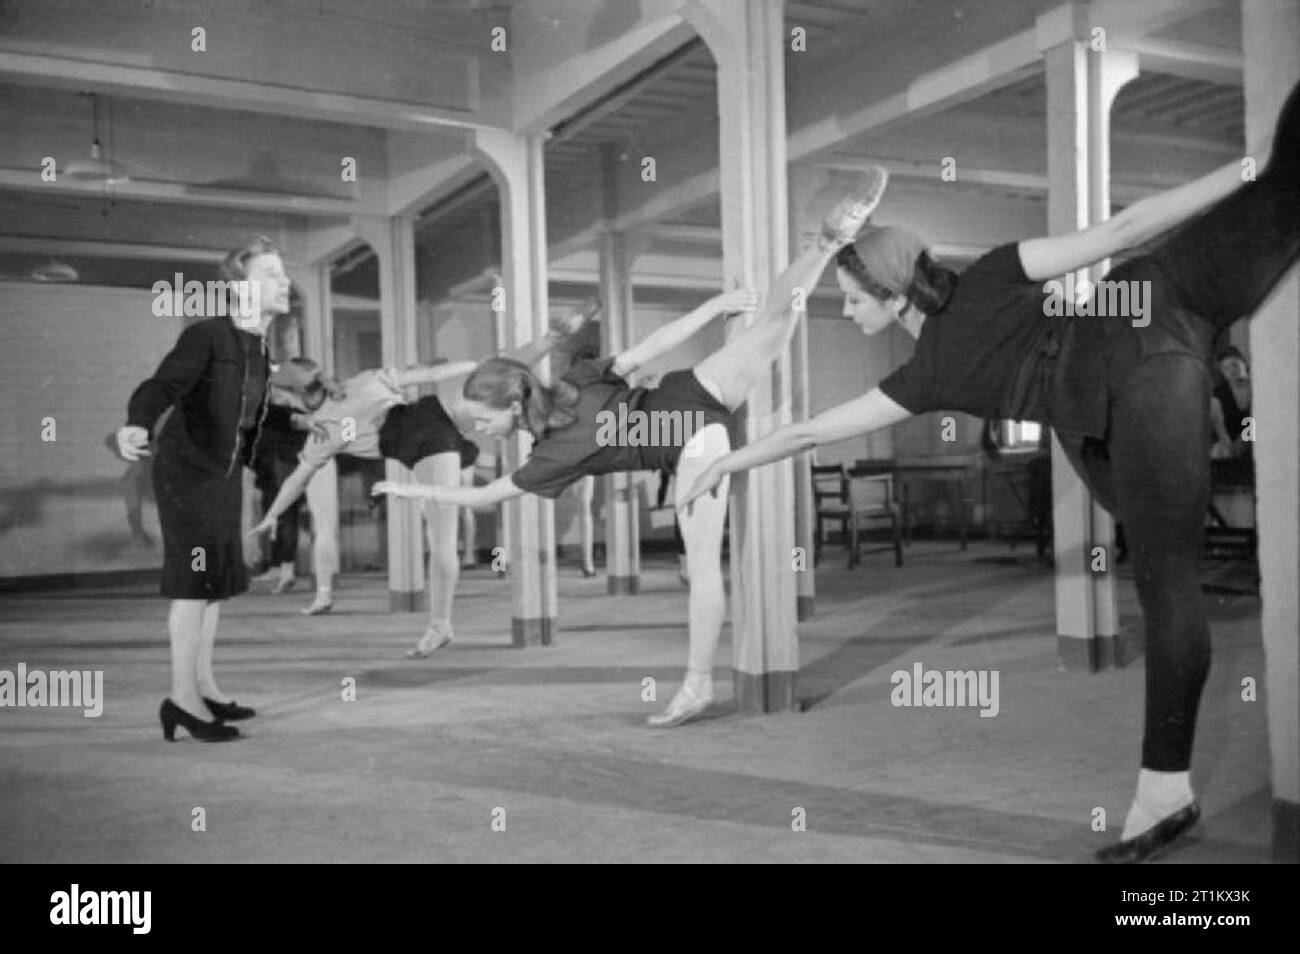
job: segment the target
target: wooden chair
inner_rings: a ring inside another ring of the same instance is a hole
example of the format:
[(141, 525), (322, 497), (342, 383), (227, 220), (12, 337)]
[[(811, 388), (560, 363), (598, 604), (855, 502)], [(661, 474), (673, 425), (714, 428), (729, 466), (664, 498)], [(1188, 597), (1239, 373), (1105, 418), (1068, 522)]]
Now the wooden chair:
[(825, 539), (825, 522), (837, 522), (847, 546), (850, 542), (848, 529), (851, 517), (847, 474), (843, 465), (814, 465), (811, 469), (815, 516), (815, 542), (814, 565), (818, 564)]
[(848, 475), (850, 551), (849, 567), (853, 569), (860, 561), (862, 524), (883, 521), (890, 527), (890, 542), (882, 546), (870, 548), (867, 552), (893, 548), (895, 556), (895, 565), (901, 567), (903, 563), (903, 547), (901, 511), (893, 472), (860, 473), (855, 470)]

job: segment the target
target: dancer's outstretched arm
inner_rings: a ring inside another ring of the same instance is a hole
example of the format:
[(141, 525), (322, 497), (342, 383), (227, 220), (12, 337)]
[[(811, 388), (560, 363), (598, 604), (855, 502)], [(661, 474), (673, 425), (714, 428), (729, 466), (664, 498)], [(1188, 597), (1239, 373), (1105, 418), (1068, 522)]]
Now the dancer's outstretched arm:
[(905, 420), (912, 414), (876, 388), (867, 394), (828, 410), (813, 418), (777, 430), (717, 460), (697, 479), (680, 503), (687, 504), (706, 493), (714, 491), (724, 476), (786, 458), (824, 444), (832, 443), (869, 433)]
[(526, 492), (515, 485), (511, 475), (506, 475), (482, 487), (453, 487), (422, 484), (411, 484), (383, 481), (376, 483), (372, 489), (372, 495), (387, 494), (398, 497), (431, 500), (435, 503), (469, 507), (473, 509), (484, 509), (522, 495)]
[(274, 528), (278, 519), (304, 492), (313, 474), (323, 466), (331, 457), (323, 455), (308, 461), (302, 460), (295, 469), (283, 483), (274, 501), (266, 511), (262, 520), (251, 529), (250, 536), (256, 537)]
[[(1243, 184), (1242, 163), (1238, 160), (1227, 164), (1204, 176), (1176, 188), (1139, 200), (1105, 221), (1091, 227), (1069, 234), (1031, 239), (1019, 242), (1019, 253), (1026, 276), (1032, 281), (1045, 281), (1136, 247), (1203, 211), (1232, 193)], [(1253, 154), (1258, 169), (1262, 170), (1268, 163), (1271, 144), (1266, 140)]]
[(719, 315), (756, 310), (759, 296), (751, 290), (744, 289), (725, 292), (713, 297), (691, 312), (662, 326), (639, 343), (616, 356), (611, 369), (620, 376), (625, 377), (658, 356), (671, 350), (688, 339)]
[(597, 298), (587, 303), (579, 314), (570, 317), (553, 319), (547, 332), (540, 338), (503, 355), (505, 358), (516, 361), (530, 367), (535, 366), (557, 345), (575, 333), (603, 309), (603, 305)]
[(399, 369), (396, 373), (396, 383), (401, 388), (422, 385), (435, 385), (444, 381), (469, 374), (478, 366), (476, 361), (462, 361)]

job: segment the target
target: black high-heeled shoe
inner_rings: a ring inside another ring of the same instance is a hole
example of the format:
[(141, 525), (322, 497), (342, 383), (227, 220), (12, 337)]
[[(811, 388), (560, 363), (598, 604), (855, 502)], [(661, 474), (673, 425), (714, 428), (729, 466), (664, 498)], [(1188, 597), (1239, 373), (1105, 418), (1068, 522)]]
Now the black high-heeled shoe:
[(170, 742), (174, 741), (175, 729), (178, 724), (184, 727), (194, 739), (206, 742), (230, 741), (239, 737), (239, 730), (232, 726), (226, 726), (216, 722), (206, 722), (194, 716), (174, 703), (168, 698), (163, 701), (159, 714), (165, 740)]
[(1200, 817), (1199, 804), (1194, 801), (1187, 806), (1164, 818), (1142, 834), (1096, 851), (1095, 857), (1100, 863), (1117, 864), (1139, 863), (1150, 858), (1190, 829)]
[(227, 703), (220, 702), (203, 696), (204, 703), (218, 721), (237, 721), (251, 718), (256, 715), (255, 710), (249, 707), (240, 706), (234, 701)]

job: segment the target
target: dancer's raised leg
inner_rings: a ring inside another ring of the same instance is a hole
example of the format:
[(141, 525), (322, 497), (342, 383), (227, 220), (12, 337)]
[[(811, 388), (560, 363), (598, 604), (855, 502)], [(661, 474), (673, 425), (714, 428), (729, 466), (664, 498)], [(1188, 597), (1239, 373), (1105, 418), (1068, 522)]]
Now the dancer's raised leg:
[(696, 376), (728, 408), (735, 410), (788, 345), (803, 311), (795, 309), (796, 290), (802, 290), (805, 299), (812, 293), (822, 273), (840, 249), (852, 242), (882, 198), (888, 181), (886, 170), (874, 166), (859, 182), (853, 191), (837, 204), (825, 218), (821, 235), (813, 245), (803, 251), (772, 284), (763, 297), (761, 306), (748, 326), (695, 367)]

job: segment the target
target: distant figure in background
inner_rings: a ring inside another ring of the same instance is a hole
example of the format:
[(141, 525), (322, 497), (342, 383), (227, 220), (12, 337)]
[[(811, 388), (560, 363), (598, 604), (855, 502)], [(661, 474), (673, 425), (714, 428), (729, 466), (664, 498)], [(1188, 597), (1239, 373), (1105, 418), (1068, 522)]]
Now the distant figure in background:
[(1214, 442), (1212, 453), (1213, 459), (1247, 458), (1252, 456), (1253, 441), (1244, 439), (1246, 420), (1251, 414), (1252, 391), (1249, 366), (1243, 354), (1235, 347), (1229, 346), (1221, 351), (1216, 358), (1217, 369), (1221, 377), (1214, 388), (1211, 399), (1211, 413)]
[[(253, 468), (264, 514), (270, 508), (284, 482), (297, 466), (299, 455), (312, 428), (307, 409), (296, 393), (272, 382), (270, 400), (253, 464)], [(296, 560), (298, 548), (300, 518), (303, 500), (300, 496), (279, 516), (270, 546), (270, 567), (255, 582), (272, 584), (272, 594), (280, 594), (292, 589), (296, 581)], [(325, 385), (333, 395), (342, 396), (342, 389), (331, 381)]]

